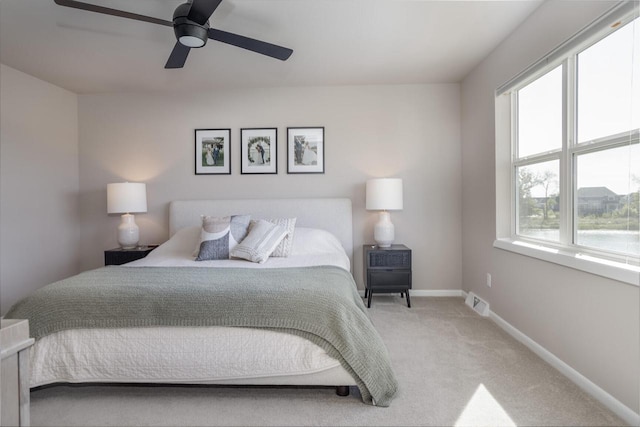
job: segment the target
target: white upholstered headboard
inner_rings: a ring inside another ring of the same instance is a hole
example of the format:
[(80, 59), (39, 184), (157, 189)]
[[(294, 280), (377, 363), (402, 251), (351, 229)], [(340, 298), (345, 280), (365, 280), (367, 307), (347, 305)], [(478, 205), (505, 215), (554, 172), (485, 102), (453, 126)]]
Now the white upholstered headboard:
[(272, 218), (297, 218), (296, 225), (302, 227), (309, 227), (323, 229), (332, 233), (339, 239), (353, 266), (353, 248), (352, 211), (351, 200), (344, 198), (323, 198), (319, 199), (248, 199), (226, 200), (194, 200), (174, 201), (170, 203), (169, 216), (169, 231), (171, 236), (181, 228), (201, 224), (201, 215), (222, 216), (241, 214), (251, 214), (253, 218), (263, 219)]

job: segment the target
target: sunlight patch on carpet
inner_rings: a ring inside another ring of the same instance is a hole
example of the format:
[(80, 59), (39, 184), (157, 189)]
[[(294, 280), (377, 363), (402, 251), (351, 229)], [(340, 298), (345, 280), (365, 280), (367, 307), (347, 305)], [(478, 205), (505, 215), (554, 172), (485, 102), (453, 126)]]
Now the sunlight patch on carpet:
[(486, 388), (483, 384), (480, 384), (455, 423), (455, 427), (470, 426), (516, 426), (513, 420), (509, 417), (507, 413)]

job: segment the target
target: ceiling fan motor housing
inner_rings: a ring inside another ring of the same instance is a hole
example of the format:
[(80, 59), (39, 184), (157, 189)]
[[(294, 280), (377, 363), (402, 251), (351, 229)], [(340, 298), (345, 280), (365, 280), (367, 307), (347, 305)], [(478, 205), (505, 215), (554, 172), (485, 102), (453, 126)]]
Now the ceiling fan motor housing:
[(191, 48), (196, 48), (203, 47), (206, 43), (208, 39), (208, 33), (209, 25), (208, 20), (203, 26), (197, 23), (188, 19), (187, 17), (191, 7), (191, 3), (186, 3), (178, 6), (174, 12), (173, 19), (174, 30), (176, 37), (181, 44)]

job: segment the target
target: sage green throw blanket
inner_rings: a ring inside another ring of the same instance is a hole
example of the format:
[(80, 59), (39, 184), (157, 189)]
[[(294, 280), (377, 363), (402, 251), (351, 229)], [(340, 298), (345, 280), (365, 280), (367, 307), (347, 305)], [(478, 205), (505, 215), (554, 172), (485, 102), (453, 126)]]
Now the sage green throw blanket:
[(31, 336), (37, 339), (62, 330), (86, 328), (113, 328), (171, 326), (176, 327), (220, 326), (267, 328), (301, 336), (317, 344), (339, 361), (358, 383), (364, 402), (387, 407), (398, 390), (386, 348), (367, 315), (351, 274), (341, 268), (329, 266), (273, 269), (263, 269), (176, 267), (120, 267), (110, 266), (86, 272), (44, 287), (12, 307), (5, 317), (29, 319)]

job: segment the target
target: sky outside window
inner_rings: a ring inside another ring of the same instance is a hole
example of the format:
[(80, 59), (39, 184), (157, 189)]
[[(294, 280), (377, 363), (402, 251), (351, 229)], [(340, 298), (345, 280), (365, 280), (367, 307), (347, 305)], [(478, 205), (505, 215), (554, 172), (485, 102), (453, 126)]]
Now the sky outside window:
[(582, 52), (578, 56), (578, 103), (577, 108), (578, 142), (581, 143), (639, 128), (640, 124), (640, 20), (636, 19)]
[(518, 91), (518, 158), (554, 150), (562, 149), (562, 67), (561, 65)]

